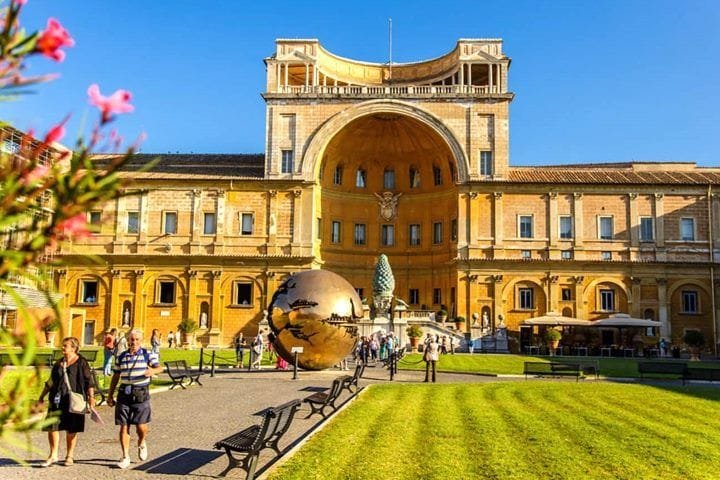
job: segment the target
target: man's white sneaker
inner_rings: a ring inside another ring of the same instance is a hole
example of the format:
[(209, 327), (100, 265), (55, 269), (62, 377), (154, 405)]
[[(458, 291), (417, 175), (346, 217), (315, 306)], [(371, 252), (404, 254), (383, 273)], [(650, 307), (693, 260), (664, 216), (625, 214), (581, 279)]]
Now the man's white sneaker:
[(126, 469), (130, 466), (131, 462), (130, 458), (128, 457), (124, 457), (121, 461), (117, 463), (118, 468), (122, 469)]
[(142, 444), (138, 446), (138, 453), (139, 459), (143, 461), (147, 460), (148, 456), (148, 451), (147, 444), (148, 443), (144, 442)]

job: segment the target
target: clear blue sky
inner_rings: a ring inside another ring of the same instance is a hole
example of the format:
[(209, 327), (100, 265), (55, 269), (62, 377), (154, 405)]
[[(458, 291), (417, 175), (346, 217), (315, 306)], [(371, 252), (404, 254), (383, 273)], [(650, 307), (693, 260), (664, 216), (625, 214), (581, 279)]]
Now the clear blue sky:
[(75, 133), (88, 110), (85, 90), (97, 81), (105, 94), (124, 87), (134, 94), (135, 113), (122, 117), (117, 125), (126, 138), (147, 132), (143, 152), (263, 153), (265, 114), (261, 93), (266, 85), (263, 58), (273, 53), (275, 37), (317, 37), (332, 53), (359, 60), (382, 62), (388, 57), (388, 18), (393, 18), (393, 60), (399, 62), (432, 58), (453, 49), (457, 39), (471, 37), (502, 37), (506, 54), (511, 57), (510, 88), (517, 95), (511, 106), (511, 165), (529, 165), (639, 160), (691, 160), (705, 166), (720, 166), (720, 0), (651, 1), (425, 1), (285, 2), (130, 0), (125, 1), (29, 0), (23, 19), (28, 28), (43, 27), (48, 16), (57, 17), (78, 42), (61, 65), (40, 58), (32, 59), (30, 72), (61, 72), (62, 78), (14, 104), (0, 104), (0, 117), (23, 129), (34, 127), (39, 132), (68, 113), (74, 114), (70, 132)]

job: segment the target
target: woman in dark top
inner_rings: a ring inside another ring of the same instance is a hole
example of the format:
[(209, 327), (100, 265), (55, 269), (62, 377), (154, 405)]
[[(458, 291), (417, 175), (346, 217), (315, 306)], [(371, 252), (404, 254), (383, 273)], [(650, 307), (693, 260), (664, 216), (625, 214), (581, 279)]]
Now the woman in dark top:
[[(49, 392), (50, 405), (48, 411), (48, 418), (54, 417), (55, 421), (43, 429), (48, 432), (50, 453), (47, 459), (42, 463), (42, 467), (48, 467), (57, 462), (58, 458), (60, 431), (66, 431), (67, 454), (64, 465), (69, 466), (74, 463), (73, 455), (77, 440), (77, 434), (84, 431), (85, 415), (72, 413), (69, 410), (69, 391), (67, 386), (68, 382), (73, 392), (84, 394), (89, 406), (94, 408), (94, 378), (87, 360), (79, 354), (79, 340), (74, 337), (66, 337), (62, 343), (63, 357), (53, 365), (50, 378), (45, 385), (39, 399), (40, 403), (44, 403), (45, 397)], [(66, 384), (63, 373), (64, 368), (67, 372), (68, 381)]]

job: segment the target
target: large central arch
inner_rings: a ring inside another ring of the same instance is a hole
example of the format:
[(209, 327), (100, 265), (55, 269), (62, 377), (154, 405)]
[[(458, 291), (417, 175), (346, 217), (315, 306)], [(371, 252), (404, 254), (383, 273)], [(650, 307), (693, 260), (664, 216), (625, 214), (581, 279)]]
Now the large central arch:
[(330, 118), (312, 135), (301, 159), (301, 169), (304, 178), (318, 178), (325, 149), (334, 136), (347, 125), (355, 120), (365, 116), (377, 114), (395, 114), (410, 117), (424, 124), (436, 133), (446, 143), (454, 158), (458, 183), (466, 183), (469, 176), (469, 163), (464, 151), (450, 129), (446, 127), (442, 121), (432, 114), (410, 103), (394, 100), (372, 100), (346, 109)]

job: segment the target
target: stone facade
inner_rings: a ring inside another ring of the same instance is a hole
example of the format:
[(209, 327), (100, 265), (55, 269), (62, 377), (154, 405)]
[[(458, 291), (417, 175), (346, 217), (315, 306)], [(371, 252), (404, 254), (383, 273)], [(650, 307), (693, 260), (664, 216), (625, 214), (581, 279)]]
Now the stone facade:
[[(163, 155), (151, 173), (137, 171), (152, 155), (140, 155), (122, 174), (132, 181), (128, 195), (102, 209), (98, 234), (80, 243), (64, 246), (61, 255), (69, 264), (57, 279), (71, 333), (80, 335), (89, 329), (97, 343), (105, 329), (127, 323), (145, 330), (173, 331), (183, 317), (208, 319), (197, 340), (204, 345), (227, 346), (239, 331), (253, 336), (276, 287), (291, 273), (310, 268), (329, 269), (347, 278), (366, 298), (371, 296), (374, 265), (381, 252), (388, 256), (396, 281), (395, 295), (407, 302), (416, 317), (446, 307), (452, 315), (471, 319), (486, 312), (493, 326), (503, 319), (512, 335), (519, 336), (523, 320), (552, 311), (592, 321), (619, 312), (663, 322), (659, 332), (645, 340), (654, 344), (663, 335), (678, 344), (685, 328), (700, 328), (708, 339), (716, 339), (715, 266), (720, 229), (719, 168), (699, 168), (690, 163), (641, 163), (512, 168), (509, 161), (509, 107), (514, 95), (506, 89), (510, 61), (498, 39), (464, 39), (449, 53), (435, 60), (390, 66), (343, 59), (324, 50), (317, 40), (277, 40), (276, 53), (267, 59), (266, 151), (264, 156)], [(94, 253), (101, 263), (83, 262), (78, 253)]]

